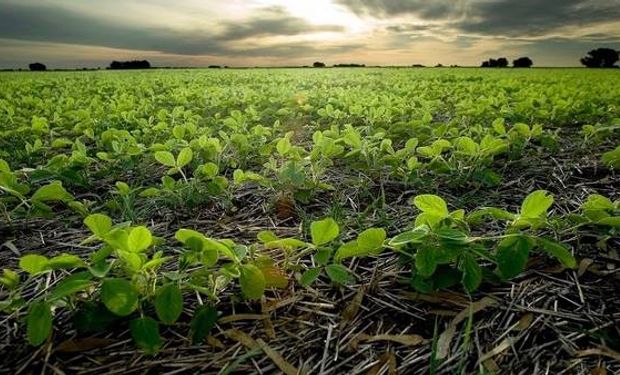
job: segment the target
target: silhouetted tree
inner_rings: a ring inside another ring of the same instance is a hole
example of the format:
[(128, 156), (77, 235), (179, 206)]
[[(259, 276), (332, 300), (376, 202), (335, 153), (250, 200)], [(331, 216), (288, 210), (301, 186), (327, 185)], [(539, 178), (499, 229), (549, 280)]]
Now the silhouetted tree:
[(44, 71), (46, 70), (46, 66), (44, 64), (36, 62), (37, 63), (33, 63), (29, 64), (29, 69), (32, 71)]
[(114, 61), (110, 64), (109, 69), (115, 70), (118, 69), (147, 69), (151, 68), (151, 67), (150, 63), (146, 60), (134, 60), (132, 61)]
[(487, 61), (484, 61), (481, 65), (481, 67), (486, 68), (497, 68), (495, 67), (503, 68), (508, 66), (508, 61), (506, 58), (502, 57), (501, 58), (495, 59), (491, 58)]
[(219, 69), (222, 67), (219, 65), (209, 65), (208, 68), (213, 69)]
[(533, 65), (533, 61), (528, 57), (521, 57), (513, 61), (513, 67), (518, 68), (529, 68)]
[(319, 61), (313, 63), (313, 65), (314, 68), (324, 68), (326, 66), (325, 63), (321, 62), (317, 62)]
[(612, 68), (619, 59), (619, 54), (616, 50), (608, 48), (597, 48), (599, 49), (592, 50), (588, 52), (588, 56), (583, 57), (580, 61), (585, 66), (589, 68)]
[(365, 64), (361, 64), (349, 63), (347, 64), (337, 64), (333, 66), (335, 67), (365, 67)]

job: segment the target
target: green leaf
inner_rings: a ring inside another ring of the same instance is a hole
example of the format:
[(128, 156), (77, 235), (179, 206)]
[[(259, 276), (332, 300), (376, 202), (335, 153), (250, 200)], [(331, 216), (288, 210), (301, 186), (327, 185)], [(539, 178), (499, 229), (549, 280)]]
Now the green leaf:
[(178, 168), (182, 168), (191, 162), (193, 158), (193, 152), (191, 148), (185, 148), (180, 151), (180, 152), (177, 158), (176, 163), (176, 167)]
[(311, 233), (312, 243), (316, 246), (320, 246), (325, 244), (335, 239), (339, 234), (339, 227), (337, 223), (333, 219), (329, 217), (319, 221), (315, 221), (311, 223)]
[(611, 151), (607, 152), (602, 155), (602, 162), (606, 165), (611, 168), (618, 169), (620, 169), (620, 146), (618, 146), (618, 147)]
[(46, 202), (59, 201), (66, 202), (74, 200), (73, 196), (66, 191), (62, 185), (61, 181), (55, 181), (51, 183), (40, 188), (32, 195), (31, 200), (41, 202)]
[(326, 265), (329, 261), (332, 255), (332, 250), (328, 248), (323, 248), (318, 250), (315, 254), (313, 258), (316, 264), (320, 265), (321, 266)]
[(537, 240), (542, 249), (552, 256), (559, 260), (562, 264), (568, 268), (573, 269), (577, 267), (577, 263), (575, 258), (565, 246), (559, 243), (543, 238), (538, 237)]
[(474, 291), (480, 286), (482, 279), (482, 270), (480, 266), (472, 255), (465, 253), (462, 257), (461, 269), (463, 273), (463, 277), (462, 282), (466, 290), (470, 293)]
[(201, 305), (195, 312), (190, 324), (191, 334), (193, 344), (198, 344), (202, 342), (207, 336), (215, 325), (218, 319), (218, 312), (214, 306), (209, 306)]
[(181, 291), (177, 285), (171, 283), (159, 289), (156, 294), (155, 303), (155, 307), (158, 318), (165, 324), (170, 325), (177, 321), (181, 314), (183, 309), (183, 297)]
[(45, 302), (39, 301), (31, 304), (26, 318), (27, 332), (27, 337), (30, 344), (34, 346), (39, 346), (49, 337), (52, 331), (52, 315), (50, 305)]
[(608, 217), (601, 219), (596, 222), (596, 224), (609, 226), (620, 229), (620, 216), (617, 216), (613, 217)]
[(138, 347), (143, 350), (146, 354), (151, 355), (156, 354), (159, 350), (161, 348), (162, 342), (159, 332), (159, 327), (157, 322), (153, 319), (149, 317), (144, 317), (135, 319), (130, 322), (130, 328), (131, 334)]
[(548, 209), (550, 208), (554, 201), (553, 196), (546, 191), (542, 190), (537, 190), (527, 196), (523, 202), (521, 208), (520, 212), (520, 216), (527, 219), (532, 218), (538, 218), (546, 214)]
[(415, 206), (423, 212), (433, 216), (444, 218), (449, 216), (449, 211), (446, 203), (441, 197), (434, 195), (426, 194), (424, 195), (419, 195), (414, 198), (414, 202)]
[(382, 228), (370, 228), (360, 233), (357, 239), (358, 249), (364, 254), (379, 254), (383, 249), (383, 245), (386, 238), (386, 231)]
[(44, 256), (36, 254), (27, 254), (29, 255), (22, 256), (19, 261), (19, 268), (24, 271), (31, 275), (33, 275), (41, 272), (47, 270), (47, 267), (49, 260)]
[(265, 247), (269, 249), (275, 249), (279, 248), (290, 249), (294, 249), (308, 247), (309, 244), (300, 240), (293, 238), (282, 238), (284, 239), (279, 239), (271, 241), (265, 243)]
[(167, 151), (159, 151), (155, 152), (154, 156), (157, 161), (165, 166), (173, 168), (176, 167), (176, 162), (173, 154)]
[(115, 228), (109, 232), (105, 236), (104, 241), (114, 249), (119, 250), (129, 251), (128, 244), (128, 234), (126, 229)]
[(503, 240), (498, 244), (496, 259), (499, 271), (503, 278), (508, 279), (516, 276), (524, 270), (529, 257), (529, 253), (532, 248), (531, 240), (523, 236), (518, 236), (516, 237), (510, 237)]
[(77, 268), (84, 267), (84, 262), (77, 256), (70, 254), (62, 254), (49, 259), (47, 265), (47, 269), (54, 270), (60, 269), (64, 269)]
[(146, 227), (142, 226), (134, 227), (129, 234), (127, 241), (128, 249), (133, 252), (140, 252), (148, 248), (152, 243), (152, 236), (150, 231)]
[(302, 286), (307, 287), (309, 286), (317, 280), (320, 275), (321, 272), (321, 268), (313, 268), (306, 270), (301, 276), (301, 277), (299, 281)]
[(351, 274), (347, 268), (339, 264), (331, 264), (327, 266), (326, 265), (325, 269), (328, 276), (334, 283), (343, 285), (350, 284), (355, 282), (355, 278)]
[(431, 247), (421, 247), (417, 252), (415, 256), (415, 264), (419, 275), (424, 278), (430, 277), (435, 271), (437, 267), (437, 262), (435, 256), (434, 249)]
[(92, 279), (92, 275), (88, 272), (81, 272), (70, 276), (64, 279), (57, 284), (47, 297), (47, 301), (52, 301), (64, 298), (72, 295), (79, 292), (89, 289), (93, 284)]
[(278, 238), (276, 234), (272, 231), (268, 231), (264, 230), (266, 231), (260, 231), (257, 235), (257, 239), (259, 240), (264, 244), (274, 241), (278, 240)]
[(423, 242), (424, 238), (429, 234), (429, 227), (425, 225), (417, 227), (413, 229), (399, 234), (391, 239), (388, 244), (393, 247), (398, 247), (403, 246), (410, 243), (415, 243), (419, 244)]
[(334, 259), (337, 262), (339, 262), (346, 258), (359, 256), (364, 254), (361, 253), (358, 246), (358, 241), (356, 240), (354, 241), (350, 241), (340, 246), (336, 252)]
[(259, 268), (254, 265), (250, 264), (246, 264), (241, 266), (240, 271), (240, 275), (239, 280), (241, 289), (245, 297), (249, 299), (259, 299), (263, 296), (266, 285), (265, 277)]
[(2, 285), (8, 289), (11, 290), (15, 289), (19, 285), (20, 279), (19, 274), (12, 270), (8, 269), (3, 269), (3, 273), (1, 277), (0, 278), (0, 285)]
[(112, 226), (112, 222), (111, 218), (106, 215), (100, 214), (93, 214), (88, 216), (84, 219), (84, 223), (91, 231), (94, 235), (101, 239), (111, 230)]
[(138, 305), (138, 293), (134, 286), (128, 281), (124, 279), (107, 279), (103, 281), (101, 288), (101, 298), (106, 307), (115, 314), (119, 316), (127, 316), (137, 309)]

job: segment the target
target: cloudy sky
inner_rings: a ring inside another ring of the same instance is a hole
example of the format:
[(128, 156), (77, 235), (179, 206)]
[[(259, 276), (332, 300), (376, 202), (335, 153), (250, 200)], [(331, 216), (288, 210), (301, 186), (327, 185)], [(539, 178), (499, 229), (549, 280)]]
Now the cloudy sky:
[(224, 0), (0, 0), (0, 67), (23, 67), (36, 59), (52, 67), (106, 66), (113, 59), (147, 59), (157, 66), (202, 66), (212, 64), (239, 66), (306, 65), (318, 60), (331, 64), (351, 62), (378, 65), (443, 64), (476, 65), (490, 56), (505, 56), (511, 59), (527, 55), (539, 66), (574, 66), (589, 49), (603, 46), (620, 49), (620, 0)]

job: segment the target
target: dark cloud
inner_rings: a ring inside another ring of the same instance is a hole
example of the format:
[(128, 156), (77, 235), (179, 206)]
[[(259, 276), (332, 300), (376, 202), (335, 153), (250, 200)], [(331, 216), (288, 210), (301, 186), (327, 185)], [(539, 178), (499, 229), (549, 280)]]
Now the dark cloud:
[(407, 14), (414, 14), (425, 19), (443, 19), (462, 14), (465, 0), (335, 0), (335, 2), (348, 8), (355, 13), (359, 15), (368, 15), (373, 16), (386, 17)]
[[(283, 44), (273, 46), (249, 45), (242, 49), (234, 48), (231, 43), (253, 37), (261, 37), (282, 35), (291, 36), (314, 32), (344, 30), (341, 26), (333, 25), (319, 26), (308, 24), (305, 20), (292, 16), (281, 8), (273, 7), (264, 9), (244, 23), (219, 23), (221, 32), (200, 30), (182, 31), (160, 27), (159, 28), (120, 23), (111, 20), (82, 15), (63, 8), (46, 5), (35, 6), (10, 3), (0, 5), (0, 37), (8, 39), (86, 45), (125, 49), (158, 51), (163, 53), (187, 55), (260, 56), (284, 56), (295, 57), (317, 53), (316, 47), (310, 43), (293, 45)], [(345, 51), (357, 47), (350, 44), (328, 48)]]
[(553, 31), (568, 27), (577, 28), (613, 21), (620, 21), (620, 0), (521, 0), (517, 1), (511, 0), (488, 1), (472, 2), (469, 8), (467, 17), (463, 21), (456, 25), (461, 31), (494, 35), (511, 36), (542, 36)]
[[(423, 0), (335, 0), (340, 4), (348, 8), (357, 14), (381, 18), (411, 14), (428, 21), (444, 21), (442, 29), (462, 32), (498, 36), (520, 37), (527, 36), (542, 36), (565, 27), (580, 28), (607, 22), (620, 21), (620, 0), (452, 0), (427, 1)], [(389, 31), (411, 32), (421, 26), (394, 25)]]

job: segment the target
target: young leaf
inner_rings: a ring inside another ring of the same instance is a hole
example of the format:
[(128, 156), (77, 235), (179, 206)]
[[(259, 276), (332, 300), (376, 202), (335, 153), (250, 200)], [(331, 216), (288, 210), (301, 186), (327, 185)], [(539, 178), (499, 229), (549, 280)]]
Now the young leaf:
[(193, 344), (198, 344), (202, 342), (207, 336), (215, 325), (218, 318), (218, 313), (215, 307), (211, 306), (201, 305), (195, 312), (190, 324), (192, 340)]
[(312, 268), (307, 270), (306, 270), (302, 275), (299, 281), (302, 286), (307, 287), (309, 286), (317, 280), (320, 275), (321, 271), (321, 268)]
[(52, 317), (50, 305), (45, 302), (40, 301), (38, 302), (34, 302), (30, 307), (26, 318), (27, 332), (27, 337), (30, 344), (34, 346), (39, 346), (48, 338), (52, 331)]
[(27, 254), (29, 255), (22, 256), (19, 261), (19, 265), (20, 269), (26, 272), (31, 275), (33, 275), (41, 272), (47, 270), (49, 260), (44, 256), (36, 254)]
[(111, 230), (112, 226), (112, 222), (111, 218), (106, 215), (100, 214), (93, 214), (88, 216), (84, 219), (84, 223), (91, 231), (94, 235), (101, 239)]
[(133, 252), (140, 252), (148, 248), (152, 243), (152, 236), (150, 231), (146, 227), (142, 226), (139, 226), (132, 229), (128, 236), (127, 243), (128, 249)]
[(159, 331), (158, 323), (153, 319), (149, 317), (144, 317), (135, 319), (130, 322), (130, 328), (131, 334), (137, 346), (147, 354), (152, 355), (157, 353), (161, 347), (162, 343)]
[(463, 273), (463, 277), (462, 282), (466, 290), (471, 293), (479, 287), (481, 283), (482, 279), (482, 270), (480, 266), (472, 255), (465, 253), (462, 257), (461, 269)]
[(70, 254), (64, 254), (64, 253), (49, 259), (46, 268), (51, 270), (66, 269), (84, 267), (84, 263), (78, 256)]
[(176, 167), (176, 162), (173, 154), (167, 151), (159, 151), (155, 152), (154, 156), (157, 161), (165, 166), (173, 168)]
[(424, 238), (429, 234), (429, 229), (427, 225), (423, 225), (413, 229), (399, 234), (391, 239), (390, 238), (389, 244), (390, 246), (397, 247), (403, 246), (410, 243), (422, 243)]
[(526, 197), (522, 204), (520, 212), (520, 216), (527, 219), (531, 218), (533, 219), (538, 218), (546, 214), (548, 209), (550, 208), (554, 201), (553, 197), (547, 191), (541, 190), (537, 190)]
[(566, 247), (559, 243), (542, 238), (537, 238), (537, 240), (542, 249), (557, 259), (565, 266), (572, 269), (576, 268), (577, 264), (576, 260), (574, 257)]
[(364, 254), (361, 253), (358, 246), (358, 241), (357, 240), (351, 241), (345, 243), (339, 247), (334, 256), (334, 261), (339, 262), (346, 258), (359, 256)]
[(522, 236), (510, 237), (503, 240), (499, 243), (496, 256), (497, 265), (500, 273), (503, 278), (508, 279), (517, 275), (524, 270), (528, 260), (530, 251), (532, 247), (531, 241), (527, 238)]
[(355, 278), (352, 276), (347, 268), (339, 264), (331, 264), (325, 267), (325, 269), (327, 274), (332, 281), (337, 284), (344, 284), (342, 285), (349, 284), (355, 282)]
[(325, 244), (335, 239), (339, 234), (339, 227), (337, 223), (333, 219), (329, 217), (319, 221), (315, 221), (311, 223), (311, 235), (312, 241), (315, 246), (320, 246)]
[(127, 316), (137, 309), (138, 305), (138, 293), (133, 285), (128, 281), (124, 279), (108, 279), (103, 281), (101, 288), (101, 298), (106, 307), (115, 314), (119, 316)]
[(435, 271), (437, 267), (437, 262), (435, 258), (434, 249), (431, 247), (421, 247), (417, 252), (415, 256), (415, 264), (419, 275), (424, 278), (430, 277)]
[(441, 197), (434, 195), (426, 194), (424, 195), (419, 195), (414, 198), (414, 202), (415, 206), (423, 212), (428, 214), (442, 218), (446, 217), (450, 214), (446, 203)]
[(323, 248), (318, 250), (313, 257), (315, 263), (321, 266), (326, 265), (329, 261), (332, 255), (332, 250), (327, 248)]
[(254, 265), (250, 264), (246, 264), (241, 266), (240, 271), (240, 275), (239, 280), (241, 289), (245, 297), (249, 299), (259, 299), (264, 293), (266, 287), (266, 283), (265, 278), (263, 274), (259, 268)]
[(91, 280), (93, 276), (88, 272), (79, 272), (81, 273), (74, 274), (64, 279), (57, 284), (47, 297), (47, 301), (52, 301), (64, 298), (85, 290), (91, 287), (93, 283)]
[(172, 283), (162, 287), (157, 291), (155, 301), (155, 307), (158, 318), (165, 324), (170, 325), (174, 323), (181, 315), (183, 308), (183, 296), (178, 286)]
[(182, 149), (179, 154), (176, 161), (176, 167), (178, 168), (182, 168), (191, 162), (193, 158), (193, 152), (191, 148), (187, 147), (187, 148)]
[(74, 200), (73, 196), (66, 191), (62, 185), (61, 181), (55, 181), (47, 185), (43, 186), (36, 191), (31, 198), (33, 201), (46, 202), (59, 201), (66, 202)]
[(379, 254), (383, 248), (383, 244), (386, 238), (386, 231), (382, 228), (369, 228), (358, 235), (357, 242), (360, 253), (361, 252), (364, 254)]

